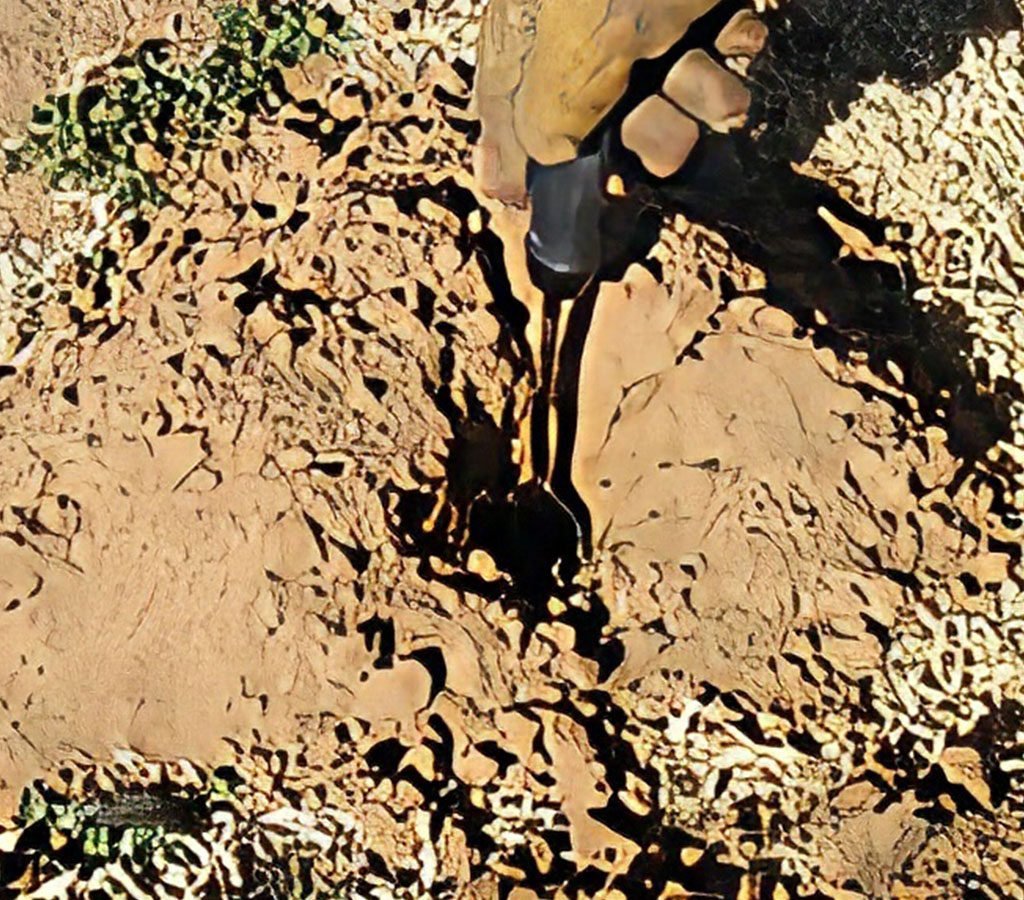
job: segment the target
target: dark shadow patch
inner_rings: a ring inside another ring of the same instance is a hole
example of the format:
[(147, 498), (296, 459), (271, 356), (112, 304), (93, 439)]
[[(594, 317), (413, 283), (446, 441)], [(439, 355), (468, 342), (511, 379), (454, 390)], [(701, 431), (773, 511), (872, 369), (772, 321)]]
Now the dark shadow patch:
[(383, 619), (375, 613), (371, 618), (357, 625), (356, 631), (363, 635), (365, 647), (367, 651), (376, 653), (376, 658), (373, 663), (375, 669), (393, 669), (396, 646), (395, 629), (393, 619)]
[(864, 86), (884, 76), (908, 88), (917, 88), (941, 79), (958, 65), (966, 38), (982, 36), (993, 37), (1021, 27), (1021, 14), (1012, 0), (906, 0), (894, 5), (880, 0), (852, 3), (841, 0), (798, 0), (764, 15), (770, 34), (768, 45), (749, 70), (753, 95), (752, 120), (767, 124), (757, 141), (763, 155), (804, 162), (827, 124), (848, 115), (850, 105), (862, 95)]

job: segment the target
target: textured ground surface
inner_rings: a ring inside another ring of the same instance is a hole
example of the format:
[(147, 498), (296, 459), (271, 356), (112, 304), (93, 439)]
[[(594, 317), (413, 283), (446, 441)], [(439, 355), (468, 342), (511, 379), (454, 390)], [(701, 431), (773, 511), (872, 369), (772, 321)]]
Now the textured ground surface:
[[(1024, 436), (1016, 384), (1024, 351), (1019, 173), (1024, 152), (1019, 116), (1024, 37), (1014, 28), (944, 38), (955, 49), (942, 73), (863, 71), (865, 80), (790, 157), (801, 176), (832, 186), (864, 215), (884, 221), (885, 244), (837, 220), (829, 225), (844, 259), (892, 258), (916, 272), (913, 301), (959, 329), (960, 364), (1005, 413), (1006, 429), (987, 445), (957, 399), (921, 392), (933, 370), (846, 339), (841, 322), (777, 308), (771, 278), (713, 229), (670, 214), (649, 257), (600, 289), (582, 363), (574, 481), (592, 516), (594, 553), (566, 572), (558, 527), (510, 515), (530, 498), (527, 420), (540, 301), (520, 250), (526, 214), (485, 198), (470, 166), (479, 129), (472, 97), (482, 5), (463, 0), (336, 0), (333, 9), (358, 36), (349, 50), (283, 66), (265, 95), (199, 147), (128, 135), (134, 169), (153, 176), (152, 198), (129, 206), (111, 188), (52, 186), (35, 167), (3, 175), (0, 209), (0, 896), (464, 897), (997, 898), (1024, 898), (1024, 721), (1019, 468)], [(87, 16), (62, 3), (19, 0), (0, 9), (0, 65), (25, 77), (1, 80), (3, 133), (21, 138), (32, 102), (110, 79), (113, 59), (159, 37), (158, 67), (195, 70), (218, 37), (209, 3), (98, 2)], [(768, 16), (776, 35), (800, 35), (801, 10), (835, 6), (794, 1)], [(776, 37), (767, 50), (764, 82), (797, 38)]]

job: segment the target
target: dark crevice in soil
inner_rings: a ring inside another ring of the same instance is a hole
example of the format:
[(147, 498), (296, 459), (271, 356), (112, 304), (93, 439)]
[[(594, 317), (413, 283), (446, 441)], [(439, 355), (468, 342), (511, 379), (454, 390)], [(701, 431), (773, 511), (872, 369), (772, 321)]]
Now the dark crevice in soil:
[(574, 302), (568, 317), (565, 336), (560, 349), (554, 391), (558, 439), (551, 470), (551, 490), (570, 511), (579, 528), (584, 554), (588, 556), (592, 553), (592, 524), (589, 510), (572, 482), (572, 469), (576, 440), (579, 412), (579, 384), (585, 342), (593, 317), (598, 290), (595, 284)]

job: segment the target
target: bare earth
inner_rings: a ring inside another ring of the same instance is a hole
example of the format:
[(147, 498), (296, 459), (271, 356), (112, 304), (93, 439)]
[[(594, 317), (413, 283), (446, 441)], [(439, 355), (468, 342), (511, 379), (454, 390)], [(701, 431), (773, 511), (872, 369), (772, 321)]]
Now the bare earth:
[[(842, 360), (764, 298), (765, 274), (737, 257), (722, 236), (679, 218), (667, 221), (651, 258), (601, 288), (583, 359), (574, 481), (593, 518), (594, 552), (576, 579), (586, 592), (551, 598), (537, 619), (513, 602), (515, 578), (472, 542), (451, 463), (467, 422), (511, 437), (512, 486), (528, 474), (522, 442), (534, 362), (509, 325), (502, 280), (533, 315), (523, 334), (535, 338), (541, 298), (527, 280), (521, 242), (526, 214), (487, 198), (473, 177), (472, 76), (483, 8), (466, 1), (337, 0), (364, 41), (352, 59), (313, 58), (287, 75), (288, 107), (206, 154), (137, 242), (89, 198), (58, 196), (30, 174), (0, 181), (0, 254), (22, 260), (61, 259), (48, 278), (72, 280), (75, 252), (96, 228), (117, 254), (118, 305), (76, 323), (54, 303), (29, 351), (0, 361), (0, 846), (12, 853), (19, 794), (37, 777), (85, 797), (91, 772), (102, 787), (170, 778), (189, 785), (218, 766), (233, 765), (250, 787), (237, 801), (239, 820), (262, 822), (270, 836), (256, 853), (309, 858), (314, 886), (386, 882), (395, 896), (635, 896), (672, 897), (702, 890), (734, 897), (1024, 897), (1021, 662), (1020, 525), (1013, 511), (1019, 448), (1011, 437), (967, 472), (941, 427), (923, 424), (898, 372), (885, 382), (860, 358)], [(1013, 32), (970, 44), (951, 75), (920, 89), (875, 84), (818, 143), (805, 171), (844, 188), (864, 212), (913, 224), (904, 249), (926, 279), (924, 303), (965, 305), (978, 356), (992, 359), (990, 377), (1020, 378), (1022, 270), (1018, 195), (998, 189), (1024, 159), (1018, 104), (1024, 36)], [(6, 0), (0, 7), (0, 127), (16, 135), (36, 98), (71, 83), (73, 73), (156, 34), (197, 41), (212, 28), (209, 4), (110, 0), (87, 7), (50, 0)], [(216, 826), (199, 835), (211, 853), (188, 871), (200, 896), (208, 869), (226, 884), (247, 833)], [(575, 605), (607, 612), (594, 641), (619, 642), (623, 661), (606, 677), (583, 642)], [(356, 121), (334, 154), (286, 121)], [(49, 862), (42, 869), (56, 896), (87, 891)], [(924, 156), (921, 134), (956, 121)], [(411, 519), (448, 544), (410, 540)], [(962, 893), (982, 877), (993, 893)]]

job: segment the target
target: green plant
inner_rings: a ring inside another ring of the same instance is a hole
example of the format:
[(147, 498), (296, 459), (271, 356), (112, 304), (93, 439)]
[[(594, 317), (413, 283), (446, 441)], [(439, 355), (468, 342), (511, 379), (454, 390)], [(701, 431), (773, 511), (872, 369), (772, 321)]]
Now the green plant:
[(82, 189), (107, 193), (123, 204), (160, 203), (165, 199), (165, 169), (173, 160), (197, 161), (198, 155), (226, 135), (242, 130), (247, 116), (269, 102), (279, 70), (296, 65), (315, 52), (339, 57), (356, 36), (326, 3), (315, 7), (307, 0), (245, 0), (220, 6), (215, 13), (221, 36), (214, 50), (195, 64), (180, 59), (173, 44), (166, 40), (145, 41), (133, 54), (116, 59), (102, 78), (75, 92), (53, 95), (34, 108), (25, 140), (7, 143), (5, 150), (7, 171), (40, 170), (53, 188), (64, 190)]

